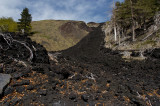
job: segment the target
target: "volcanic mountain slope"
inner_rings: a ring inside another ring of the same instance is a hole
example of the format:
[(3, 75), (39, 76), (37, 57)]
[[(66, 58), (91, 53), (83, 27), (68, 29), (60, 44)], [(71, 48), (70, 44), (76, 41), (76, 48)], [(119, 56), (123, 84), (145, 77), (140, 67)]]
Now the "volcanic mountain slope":
[[(98, 28), (93, 28), (91, 32), (85, 37), (76, 45), (66, 50), (59, 52), (55, 53), (49, 52), (50, 60), (50, 64), (43, 62), (39, 63), (35, 61), (36, 62), (27, 62), (26, 66), (21, 63), (17, 62), (11, 59), (8, 63), (8, 57), (4, 58), (3, 56), (6, 52), (2, 50), (0, 61), (4, 64), (2, 68), (2, 73), (7, 73), (12, 75), (12, 79), (8, 86), (4, 90), (0, 104), (5, 105), (27, 105), (63, 106), (74, 106), (78, 105), (83, 106), (101, 105), (110, 106), (129, 106), (127, 105), (158, 106), (160, 103), (160, 70), (159, 72), (160, 64), (160, 60), (158, 59), (149, 58), (143, 61), (133, 61), (127, 62), (121, 58), (117, 51), (113, 51), (109, 49), (103, 48), (104, 42), (104, 38), (105, 36), (101, 29), (103, 24), (100, 24)], [(40, 55), (36, 55), (39, 57), (44, 57)], [(31, 45), (30, 48), (34, 50)], [(20, 73), (20, 77), (17, 77), (19, 74)], [(14, 71), (10, 70), (14, 68)], [(156, 50), (159, 52), (159, 49)], [(43, 55), (46, 56), (46, 54)]]
[(34, 35), (30, 38), (38, 43), (42, 44), (48, 51), (54, 51), (63, 50), (68, 48), (74, 45), (78, 42), (92, 30), (85, 24), (85, 23), (81, 21), (77, 21), (61, 20), (44, 20), (40, 21), (35, 21), (31, 23), (32, 27), (32, 31), (36, 34), (32, 34)]

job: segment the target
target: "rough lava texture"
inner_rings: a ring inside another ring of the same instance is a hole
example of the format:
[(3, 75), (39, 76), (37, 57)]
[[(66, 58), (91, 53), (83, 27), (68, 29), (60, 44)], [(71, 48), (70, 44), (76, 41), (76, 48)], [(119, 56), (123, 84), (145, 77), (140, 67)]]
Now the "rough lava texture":
[[(102, 23), (96, 28), (92, 28), (92, 31), (76, 45), (66, 50), (59, 52), (50, 52), (50, 59), (49, 63), (36, 61), (28, 62), (23, 59), (21, 61), (17, 61), (12, 58), (3, 51), (0, 56), (0, 67), (1, 73), (11, 74), (12, 78), (11, 82), (4, 91), (4, 94), (0, 102), (0, 104), (8, 106), (18, 105), (33, 106), (37, 105), (54, 106), (88, 106), (86, 105), (93, 106), (97, 105), (114, 106), (159, 106), (160, 102), (160, 70), (159, 72), (160, 64), (160, 60), (156, 57), (160, 54), (156, 52), (160, 50), (156, 50), (153, 52), (148, 52), (148, 59), (141, 61), (135, 61), (135, 60), (128, 62), (122, 59), (118, 51), (114, 51), (107, 49), (103, 47), (104, 43), (104, 39), (105, 35), (101, 30)], [(43, 51), (39, 51), (40, 53), (36, 56), (40, 58), (46, 59), (47, 55)], [(152, 55), (155, 54), (156, 56), (152, 59)], [(40, 45), (35, 48), (42, 48)]]

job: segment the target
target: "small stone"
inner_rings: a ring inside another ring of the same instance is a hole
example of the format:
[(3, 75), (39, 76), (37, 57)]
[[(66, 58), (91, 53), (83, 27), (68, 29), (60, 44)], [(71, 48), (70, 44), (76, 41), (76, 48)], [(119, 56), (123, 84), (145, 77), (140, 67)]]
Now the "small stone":
[(98, 95), (95, 95), (94, 98), (95, 100), (99, 100), (99, 99)]
[(35, 88), (33, 87), (35, 86), (31, 85), (27, 87), (27, 90), (33, 90)]
[(4, 93), (4, 97), (5, 96), (9, 94), (13, 93), (14, 89), (13, 87), (9, 86), (5, 89)]
[(30, 72), (32, 71), (29, 69), (24, 69), (26, 70), (22, 72), (22, 73), (24, 77), (28, 77)]
[(39, 93), (40, 95), (45, 96), (46, 96), (47, 92), (47, 90), (40, 90)]
[(15, 97), (15, 98), (11, 100), (11, 102), (12, 106), (14, 106), (22, 99), (20, 99), (17, 97)]
[(85, 83), (87, 87), (88, 88), (92, 86), (93, 85), (92, 82), (88, 81), (85, 82), (87, 83)]
[(29, 85), (30, 83), (30, 81), (28, 80), (22, 80), (21, 82), (17, 82), (12, 85), (13, 87), (16, 86)]
[(88, 102), (89, 96), (90, 95), (85, 94), (81, 96), (81, 99), (85, 101), (86, 102)]
[(21, 93), (25, 90), (25, 87), (21, 86), (17, 87), (16, 88), (16, 92)]
[(82, 80), (81, 76), (79, 74), (77, 75), (71, 79), (75, 80), (79, 80), (78, 81)]
[(0, 73), (3, 73), (3, 64), (0, 64)]
[(111, 80), (107, 80), (107, 83), (111, 83)]
[(25, 85), (29, 85), (30, 84), (30, 80), (22, 80), (22, 84)]
[(56, 89), (56, 85), (58, 84), (54, 83), (52, 85), (52, 89), (56, 90), (54, 89)]
[(3, 73), (3, 68), (0, 67), (0, 73)]
[(77, 98), (75, 93), (73, 92), (71, 92), (69, 96), (69, 99), (74, 100)]
[(5, 72), (6, 74), (10, 74), (14, 72), (15, 72), (15, 70), (11, 68), (7, 68), (6, 70), (5, 68)]
[(157, 92), (158, 95), (160, 95), (160, 88)]
[(99, 90), (97, 90), (96, 93), (101, 93), (101, 91)]
[(7, 102), (2, 105), (0, 106), (10, 106), (10, 102)]
[(40, 67), (35, 67), (37, 66), (33, 67), (32, 66), (32, 70), (33, 70), (40, 73), (44, 73), (44, 69)]
[(24, 75), (21, 73), (14, 73), (12, 76), (13, 79), (18, 79)]

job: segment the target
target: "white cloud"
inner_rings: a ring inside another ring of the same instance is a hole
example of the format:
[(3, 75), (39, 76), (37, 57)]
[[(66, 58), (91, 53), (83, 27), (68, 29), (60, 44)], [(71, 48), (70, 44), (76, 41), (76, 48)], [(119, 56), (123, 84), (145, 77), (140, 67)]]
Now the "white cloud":
[[(67, 20), (82, 20), (87, 22), (92, 21), (98, 22), (106, 20), (104, 18), (105, 16), (101, 15), (105, 10), (102, 11), (98, 11), (98, 9), (102, 9), (103, 6), (104, 8), (106, 4), (106, 12), (107, 10), (108, 7), (109, 9), (111, 7), (107, 6), (107, 2), (109, 6), (110, 4), (110, 0), (70, 0), (33, 0), (0, 0), (0, 11), (1, 9), (0, 17), (4, 16), (7, 17), (13, 17), (16, 21), (20, 18), (20, 14), (22, 10), (24, 7), (28, 7), (32, 16), (34, 21), (37, 20), (52, 19), (56, 19), (56, 20), (60, 19)], [(106, 13), (106, 19), (107, 17), (107, 13)], [(99, 12), (103, 12), (101, 13)]]
[(1, 10), (0, 14), (1, 18), (2, 16), (9, 17), (18, 18), (19, 16), (20, 10), (17, 8), (20, 4), (21, 6), (22, 1), (21, 3), (21, 0), (7, 0), (9, 1), (4, 0), (0, 0), (0, 12)]

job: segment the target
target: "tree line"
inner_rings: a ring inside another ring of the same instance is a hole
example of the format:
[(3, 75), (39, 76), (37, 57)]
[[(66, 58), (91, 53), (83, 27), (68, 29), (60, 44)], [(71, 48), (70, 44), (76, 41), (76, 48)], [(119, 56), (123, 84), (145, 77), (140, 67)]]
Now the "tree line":
[(111, 19), (112, 24), (113, 22), (114, 36), (114, 40), (117, 41), (117, 36), (119, 37), (123, 37), (127, 35), (128, 28), (129, 29), (131, 29), (132, 37), (132, 41), (135, 41), (136, 34), (135, 30), (138, 28), (143, 29), (145, 31), (147, 27), (146, 24), (149, 22), (154, 22), (154, 17), (156, 13), (156, 12), (160, 11), (160, 1), (158, 0), (124, 0), (124, 2), (116, 2), (112, 12), (113, 13)]
[(24, 8), (22, 12), (21, 13), (21, 18), (17, 20), (19, 21), (17, 22), (16, 22), (12, 19), (14, 18), (8, 17), (4, 17), (0, 18), (0, 30), (2, 33), (9, 32), (18, 32), (25, 33), (29, 34), (31, 31), (31, 27), (32, 29), (31, 25), (32, 17), (30, 13), (29, 14), (29, 10), (28, 8)]

